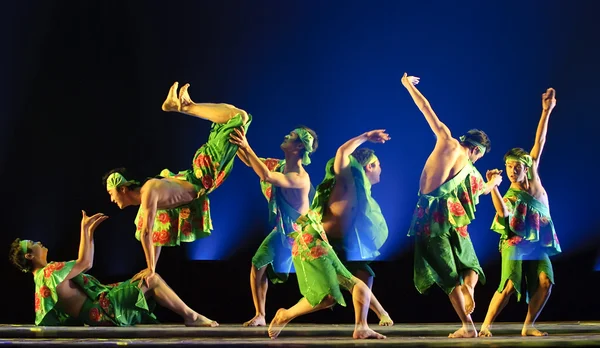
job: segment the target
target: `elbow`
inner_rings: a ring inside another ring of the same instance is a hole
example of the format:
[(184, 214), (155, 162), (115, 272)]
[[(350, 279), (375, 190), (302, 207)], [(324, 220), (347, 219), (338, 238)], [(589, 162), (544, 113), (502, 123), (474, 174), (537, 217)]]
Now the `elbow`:
[(273, 174), (272, 176), (271, 172), (267, 171), (267, 172), (262, 174), (261, 176), (261, 180), (272, 184), (273, 182)]

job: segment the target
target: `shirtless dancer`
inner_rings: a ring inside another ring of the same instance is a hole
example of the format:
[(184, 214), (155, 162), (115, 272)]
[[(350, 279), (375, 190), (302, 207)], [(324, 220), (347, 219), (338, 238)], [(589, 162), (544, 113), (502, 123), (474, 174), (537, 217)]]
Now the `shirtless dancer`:
[(480, 266), (466, 227), (475, 217), (475, 207), (481, 194), (487, 194), (501, 182), (500, 170), (490, 171), (489, 181), (484, 184), (482, 177), (473, 164), (490, 150), (490, 142), (486, 134), (479, 130), (471, 130), (456, 140), (446, 125), (440, 121), (428, 101), (417, 89), (405, 73), (401, 82), (408, 91), (436, 136), (437, 140), (434, 149), (427, 160), (420, 178), (419, 200), (415, 209), (408, 235), (415, 237), (414, 283), (419, 293), (424, 293), (435, 283), (448, 295), (454, 309), (462, 322), (462, 327), (448, 336), (452, 338), (477, 337), (477, 333), (470, 315), (475, 307), (474, 298), (474, 289), (478, 279), (484, 284), (485, 277)]
[(162, 246), (177, 246), (182, 242), (191, 242), (209, 235), (212, 229), (210, 214), (208, 194), (221, 185), (231, 172), (238, 147), (229, 142), (229, 135), (237, 128), (242, 127), (246, 132), (252, 117), (244, 111), (228, 104), (193, 103), (188, 93), (189, 84), (184, 85), (177, 94), (178, 83), (175, 82), (170, 89), (167, 97), (162, 106), (163, 111), (183, 113), (213, 122), (208, 141), (197, 150), (191, 164), (191, 168), (175, 174), (164, 168), (158, 178), (151, 178), (143, 182), (127, 178), (123, 170), (117, 169), (111, 171), (104, 176), (105, 187), (113, 202), (123, 209), (129, 206), (140, 206), (135, 222), (137, 227), (136, 238), (141, 241), (147, 263), (147, 267), (132, 278), (132, 282), (140, 279), (145, 280), (148, 286), (150, 280), (155, 274), (156, 265)]

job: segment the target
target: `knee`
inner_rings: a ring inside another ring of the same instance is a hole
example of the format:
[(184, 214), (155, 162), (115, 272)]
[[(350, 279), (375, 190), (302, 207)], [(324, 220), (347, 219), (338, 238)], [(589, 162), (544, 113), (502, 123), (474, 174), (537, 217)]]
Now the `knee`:
[(513, 282), (510, 280), (508, 280), (502, 292), (505, 295), (510, 296), (515, 293), (515, 288)]
[(327, 308), (333, 306), (336, 302), (336, 301), (331, 295), (327, 295), (323, 300), (321, 303), (323, 303), (321, 304)]
[(539, 279), (539, 287), (544, 290), (550, 291), (552, 287), (552, 283), (545, 273), (541, 273)]
[(150, 278), (148, 284), (151, 289), (155, 288), (162, 283), (164, 283), (164, 281), (162, 277), (157, 273), (155, 273), (153, 277)]

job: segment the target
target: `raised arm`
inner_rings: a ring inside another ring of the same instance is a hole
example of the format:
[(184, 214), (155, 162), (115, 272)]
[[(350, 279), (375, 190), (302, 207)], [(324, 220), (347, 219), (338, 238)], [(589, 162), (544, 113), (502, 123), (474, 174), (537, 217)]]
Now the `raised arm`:
[(487, 195), (488, 194), (492, 192), (493, 192), (494, 188), (498, 187), (502, 181), (502, 170), (494, 169), (492, 170), (488, 170), (486, 173), (486, 177), (487, 181), (485, 184), (485, 186), (483, 194)]
[(258, 157), (248, 143), (244, 133), (242, 129), (237, 129), (230, 134), (230, 142), (237, 145), (241, 151), (245, 154), (251, 167), (260, 178), (261, 180), (272, 184), (278, 187), (287, 188), (303, 188), (310, 184), (310, 181), (304, 176), (302, 176), (296, 173), (291, 173), (285, 174), (277, 172), (272, 172)]
[(423, 114), (430, 127), (436, 136), (438, 140), (448, 140), (452, 138), (451, 132), (445, 124), (441, 122), (433, 110), (429, 102), (415, 86), (419, 81), (417, 77), (409, 76), (405, 73), (402, 78), (402, 84), (408, 91), (416, 105)]
[(239, 148), (236, 154), (237, 154), (237, 156), (246, 166), (251, 167), (250, 160), (249, 162), (248, 156), (245, 152), (245, 151), (240, 148)]
[(84, 272), (92, 268), (94, 256), (94, 248), (93, 235), (95, 230), (101, 222), (109, 218), (100, 212), (90, 217), (87, 216), (85, 211), (82, 210), (82, 215), (80, 235), (80, 241), (78, 257), (74, 266), (66, 277), (66, 280), (71, 279), (83, 272)]
[(350, 160), (349, 156), (362, 144), (367, 141), (375, 143), (383, 143), (391, 139), (389, 134), (385, 133), (385, 129), (379, 129), (366, 132), (349, 140), (338, 148), (334, 162), (334, 172), (336, 175), (340, 175), (347, 171), (350, 164)]
[(530, 153), (531, 157), (532, 157), (534, 169), (537, 170), (538, 165), (546, 141), (546, 137), (548, 126), (549, 117), (552, 111), (556, 104), (555, 94), (555, 90), (552, 88), (548, 88), (546, 92), (542, 94), (542, 111), (540, 119), (536, 133), (535, 141), (532, 149)]

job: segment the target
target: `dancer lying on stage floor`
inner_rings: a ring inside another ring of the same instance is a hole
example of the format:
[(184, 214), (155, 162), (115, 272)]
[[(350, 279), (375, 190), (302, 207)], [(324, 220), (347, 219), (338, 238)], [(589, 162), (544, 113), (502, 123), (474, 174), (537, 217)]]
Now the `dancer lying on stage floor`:
[(154, 301), (183, 317), (185, 326), (218, 326), (218, 323), (207, 318), (190, 309), (157, 273), (145, 283), (127, 280), (119, 283), (104, 285), (92, 276), (85, 273), (92, 267), (94, 256), (94, 233), (99, 224), (109, 217), (99, 213), (89, 217), (82, 211), (80, 244), (78, 258), (72, 261), (62, 262), (47, 262), (47, 250), (40, 242), (17, 239), (12, 243), (9, 256), (12, 263), (23, 272), (32, 273), (35, 284), (35, 324), (43, 326), (64, 325), (119, 326), (159, 323), (153, 313)]

